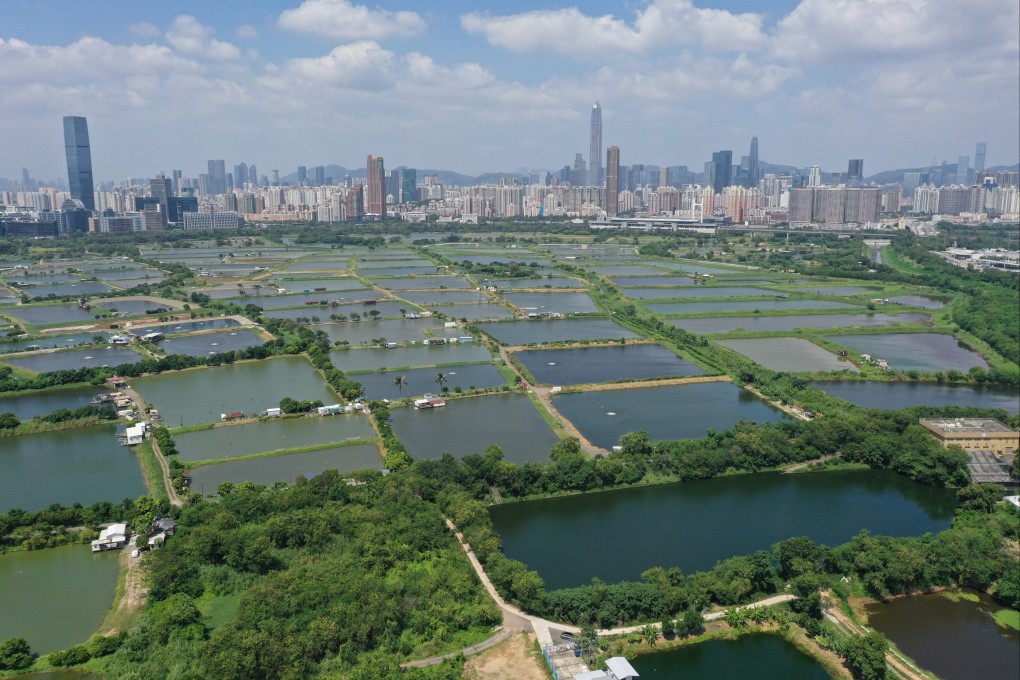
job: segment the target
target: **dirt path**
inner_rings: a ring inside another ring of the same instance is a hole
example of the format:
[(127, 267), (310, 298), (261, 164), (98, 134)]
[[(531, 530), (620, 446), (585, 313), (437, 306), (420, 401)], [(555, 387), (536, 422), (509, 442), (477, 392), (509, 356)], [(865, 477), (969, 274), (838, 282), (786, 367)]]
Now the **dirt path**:
[(123, 590), (115, 605), (108, 613), (104, 621), (101, 635), (108, 637), (115, 635), (119, 632), (133, 627), (146, 601), (148, 590), (141, 558), (131, 558), (131, 553), (134, 548), (130, 545), (120, 551), (119, 560), (120, 568), (123, 574)]
[[(171, 479), (169, 466), (165, 456), (163, 455), (155, 438), (150, 436), (149, 441), (154, 456), (161, 469), (163, 482), (167, 492), (170, 502), (174, 505), (179, 507), (183, 505), (183, 501), (178, 495), (174, 487)], [(146, 402), (139, 393), (129, 386), (126, 385), (120, 389), (125, 394), (135, 403), (139, 413), (144, 413)], [(152, 422), (152, 427), (157, 427), (161, 424), (157, 422)]]
[(807, 461), (793, 465), (784, 469), (782, 473), (787, 474), (794, 473), (814, 465), (822, 463), (829, 460), (841, 456), (837, 453), (835, 454), (825, 455), (817, 459)]
[(528, 633), (520, 633), (509, 638), (485, 652), (467, 661), (463, 677), (468, 680), (546, 680), (548, 676), (544, 668), (544, 660), (534, 649), (535, 635)]

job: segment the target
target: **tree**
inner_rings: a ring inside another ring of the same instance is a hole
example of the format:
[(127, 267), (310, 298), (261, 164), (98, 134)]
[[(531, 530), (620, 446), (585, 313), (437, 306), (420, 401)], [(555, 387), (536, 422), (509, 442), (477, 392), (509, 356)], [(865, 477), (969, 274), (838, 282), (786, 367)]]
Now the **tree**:
[(675, 623), (675, 628), (677, 635), (682, 636), (694, 635), (700, 633), (704, 627), (704, 618), (700, 612), (696, 607), (692, 606), (685, 610), (682, 616), (677, 619)]
[(16, 428), (20, 425), (20, 421), (14, 413), (10, 412), (6, 412), (1, 414), (0, 415), (0, 429), (11, 429)]
[(652, 646), (655, 646), (659, 633), (658, 627), (653, 624), (646, 624), (641, 630), (641, 634), (646, 643)]
[(959, 489), (957, 492), (958, 508), (962, 510), (974, 510), (988, 514), (994, 512), (995, 505), (1003, 498), (1004, 488), (997, 484), (977, 484), (973, 483)]
[(863, 680), (882, 680), (887, 677), (887, 666), (885, 656), (888, 650), (888, 642), (879, 632), (871, 631), (863, 636), (855, 636), (848, 642), (845, 654), (848, 665), (854, 677)]
[(398, 376), (394, 379), (393, 384), (398, 387), (398, 391), (402, 394), (403, 387), (407, 385), (407, 381), (406, 376)]
[(0, 670), (17, 670), (27, 668), (33, 664), (33, 656), (28, 642), (22, 638), (10, 638), (0, 643)]
[(440, 372), (436, 374), (435, 382), (442, 388), (448, 381), (448, 380), (444, 373)]

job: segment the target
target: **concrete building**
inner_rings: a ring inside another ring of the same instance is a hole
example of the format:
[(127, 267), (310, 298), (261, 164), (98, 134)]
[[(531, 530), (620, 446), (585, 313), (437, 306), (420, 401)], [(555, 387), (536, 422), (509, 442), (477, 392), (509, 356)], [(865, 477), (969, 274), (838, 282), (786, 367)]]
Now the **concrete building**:
[(1020, 432), (992, 419), (920, 419), (920, 424), (931, 432), (944, 447), (958, 445), (966, 451), (992, 451), (999, 455), (1013, 455), (1020, 446)]
[(606, 181), (606, 211), (608, 216), (612, 217), (619, 214), (619, 174), (620, 164), (619, 147), (614, 145), (607, 148)]
[(381, 219), (386, 217), (386, 176), (383, 158), (369, 155), (366, 164), (367, 172), (365, 213), (379, 216)]
[(185, 212), (183, 215), (183, 229), (188, 230), (233, 229), (237, 229), (244, 226), (244, 218), (240, 216), (237, 212)]

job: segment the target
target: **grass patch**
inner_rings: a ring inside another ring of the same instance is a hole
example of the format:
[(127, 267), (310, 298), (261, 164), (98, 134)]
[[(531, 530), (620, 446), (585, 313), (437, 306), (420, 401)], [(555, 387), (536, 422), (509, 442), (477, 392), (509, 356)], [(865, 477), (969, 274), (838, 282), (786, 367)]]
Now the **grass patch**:
[(136, 449), (137, 455), (148, 495), (159, 500), (165, 500), (169, 499), (161, 467), (157, 460), (150, 440), (144, 440)]
[(1020, 611), (1009, 609), (1003, 609), (993, 613), (993, 618), (999, 626), (1007, 627), (1016, 630), (1020, 630)]
[(241, 600), (244, 594), (244, 590), (220, 596), (207, 595), (200, 598), (197, 603), (198, 609), (203, 615), (205, 624), (214, 631), (235, 617)]
[(953, 602), (959, 602), (964, 601), (976, 603), (980, 602), (980, 598), (978, 594), (960, 590), (955, 590), (951, 591), (944, 591), (940, 594), (945, 598)]
[(561, 439), (567, 437), (567, 432), (562, 423), (551, 414), (533, 392), (528, 392), (528, 397), (538, 413), (542, 418), (553, 430), (556, 435)]

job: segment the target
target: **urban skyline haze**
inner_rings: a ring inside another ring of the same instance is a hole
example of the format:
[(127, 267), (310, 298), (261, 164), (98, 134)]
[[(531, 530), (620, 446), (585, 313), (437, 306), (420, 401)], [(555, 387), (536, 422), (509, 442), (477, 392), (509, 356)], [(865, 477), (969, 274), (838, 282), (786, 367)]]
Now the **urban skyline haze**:
[(498, 13), (469, 2), (415, 3), (393, 0), (367, 6), (344, 0), (254, 1), (241, 8), (186, 1), (167, 6), (143, 6), (119, 0), (104, 4), (101, 12), (68, 0), (9, 2), (0, 34), (0, 94), (5, 150), (0, 157), (0, 176), (19, 177), (23, 167), (40, 179), (66, 177), (60, 139), (52, 132), (66, 114), (88, 117), (96, 182), (154, 175), (177, 167), (197, 176), (207, 158), (225, 158), (292, 173), (297, 166), (335, 163), (359, 169), (367, 153), (382, 155), (391, 166), (441, 168), (469, 174), (525, 168), (558, 169), (582, 151), (590, 167), (592, 103), (602, 103), (600, 149), (618, 145), (628, 162), (699, 167), (720, 149), (745, 149), (752, 135), (761, 138), (763, 160), (802, 167), (847, 168), (847, 159), (865, 158), (867, 171), (929, 165), (975, 153), (975, 140), (988, 140), (987, 166), (1016, 163), (1020, 141), (1020, 7), (1011, 0), (979, 0), (964, 7), (944, 0), (807, 0), (766, 3), (761, 0), (656, 0), (649, 2), (524, 3)]

